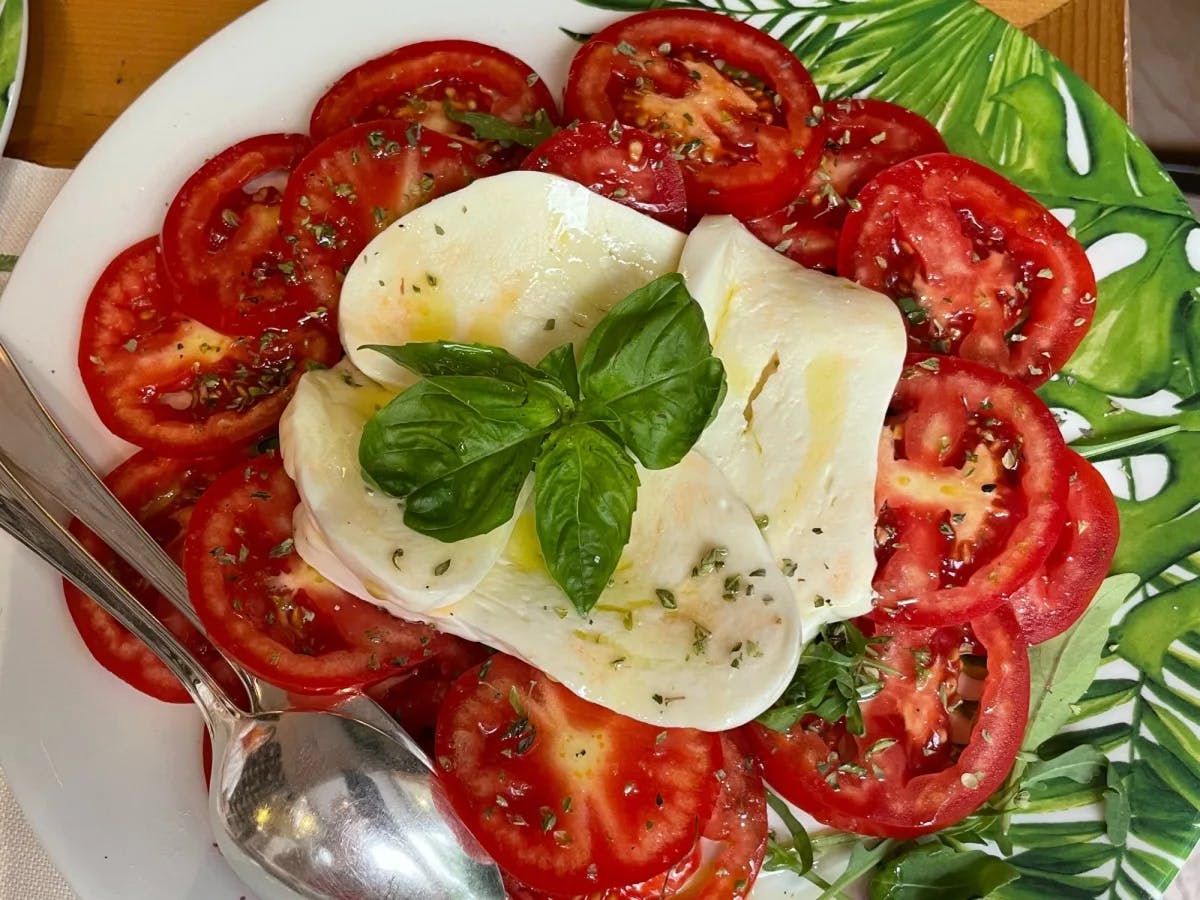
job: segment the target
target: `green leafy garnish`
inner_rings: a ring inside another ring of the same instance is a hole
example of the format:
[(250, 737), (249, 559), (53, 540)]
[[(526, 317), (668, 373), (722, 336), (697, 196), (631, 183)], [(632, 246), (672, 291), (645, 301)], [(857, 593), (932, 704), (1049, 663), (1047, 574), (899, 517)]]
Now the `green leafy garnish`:
[(940, 844), (927, 844), (916, 847), (889, 860), (871, 880), (870, 900), (925, 900), (936, 897), (940, 900), (970, 900), (987, 896), (996, 889), (1017, 879), (1020, 872), (1011, 864), (978, 850), (961, 850)]
[(471, 128), (477, 140), (493, 140), (532, 148), (540, 144), (553, 135), (556, 129), (545, 110), (539, 109), (526, 118), (526, 125), (520, 125), (491, 114), (473, 111), (459, 112), (448, 102), (444, 106), (445, 115), (453, 121), (466, 125)]
[(865, 730), (859, 703), (876, 695), (882, 688), (882, 675), (888, 670), (879, 662), (879, 648), (886, 639), (865, 637), (850, 621), (825, 625), (818, 636), (805, 648), (792, 680), (778, 701), (756, 720), (765, 726), (780, 732), (787, 731), (809, 713), (832, 723), (845, 719), (847, 730), (861, 736)]
[(675, 273), (647, 284), (616, 305), (584, 345), (582, 365), (578, 367), (570, 343), (554, 349), (534, 368), (498, 346), (449, 342), (413, 343), (401, 346), (369, 346), (424, 379), (394, 399), (367, 422), (358, 448), (365, 479), (384, 492), (405, 500), (405, 524), (418, 532), (451, 542), (491, 531), (510, 519), (531, 468), (535, 468), (535, 523), (547, 569), (582, 615), (591, 610), (609, 580), (629, 539), (639, 480), (630, 451), (650, 468), (675, 465), (700, 436), (724, 394), (724, 369), (712, 352), (702, 312)]
[(769, 871), (784, 869), (792, 871), (799, 875), (806, 875), (812, 869), (814, 860), (812, 842), (806, 830), (785, 802), (771, 791), (766, 790), (766, 802), (788, 829), (791, 840), (791, 844), (785, 844), (777, 839), (773, 833), (768, 835), (767, 850), (762, 869)]

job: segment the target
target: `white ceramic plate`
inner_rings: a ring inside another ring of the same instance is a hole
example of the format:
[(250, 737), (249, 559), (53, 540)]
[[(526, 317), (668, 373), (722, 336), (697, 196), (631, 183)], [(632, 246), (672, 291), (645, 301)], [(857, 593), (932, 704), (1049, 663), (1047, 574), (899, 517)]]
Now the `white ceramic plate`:
[[(473, 38), (503, 47), (527, 61), (557, 89), (576, 46), (557, 27), (590, 33), (620, 15), (570, 0), (448, 0), (439, 4), (391, 0), (268, 0), (175, 66), (113, 125), (67, 183), (24, 253), (0, 304), (0, 334), (57, 418), (98, 468), (107, 469), (130, 451), (99, 424), (85, 396), (75, 365), (78, 322), (86, 296), (102, 268), (122, 248), (158, 230), (164, 210), (182, 180), (211, 154), (253, 133), (305, 129), (311, 105), (333, 79), (361, 61), (407, 42), (443, 37)], [(1021, 35), (964, 0), (860, 0), (705, 0), (712, 4), (765, 10), (759, 22), (818, 59), (817, 80), (840, 94), (868, 89), (937, 118), (953, 148), (991, 162), (1074, 221), (1098, 268), (1106, 274), (1097, 321), (1117, 352), (1148, 334), (1149, 348), (1133, 369), (1111, 365), (1099, 338), (1071, 360), (1077, 375), (1112, 394), (1153, 396), (1127, 409), (1178, 419), (1185, 430), (1200, 430), (1198, 416), (1175, 408), (1162, 373), (1182, 371), (1154, 323), (1174, 324), (1178, 298), (1200, 283), (1200, 234), (1180, 198), (1120, 122), (1085, 86)], [(0, 538), (0, 765), (38, 834), (70, 882), (86, 900), (155, 900), (162, 897), (232, 900), (245, 894), (221, 861), (208, 834), (200, 760), (200, 719), (190, 708), (160, 704), (124, 686), (93, 662), (70, 624), (56, 576)], [(1133, 788), (1170, 807), (1171, 823), (1161, 816), (1155, 869), (1126, 857), (1107, 873), (1150, 894), (1160, 890), (1195, 840), (1196, 812), (1153, 779), (1145, 766), (1132, 769)], [(1179, 554), (1144, 570), (1146, 609), (1154, 592), (1190, 589), (1200, 564), (1187, 558), (1200, 543), (1200, 522), (1182, 516), (1171, 531), (1197, 535), (1195, 543), (1181, 542)], [(889, 25), (873, 49), (882, 73), (862, 82), (859, 50), (845, 44), (867, 22)], [(1125, 657), (1147, 673), (1128, 705), (1149, 712), (1157, 689), (1152, 658), (1132, 652)], [(1048, 865), (1065, 889), (1079, 873), (1066, 858)], [(1132, 464), (1123, 496), (1141, 501), (1144, 478)], [(1169, 746), (1178, 764), (1200, 771), (1200, 752)], [(928, 57), (928, 41), (956, 29), (939, 57)], [(1157, 735), (1131, 731), (1122, 740), (1136, 739), (1130, 758)], [(1123, 706), (1108, 708), (1119, 722), (1144, 721)], [(1181, 641), (1200, 640), (1181, 626), (1162, 629)], [(1091, 422), (1100, 438), (1118, 419)], [(1045, 103), (1058, 104), (1054, 120), (1045, 117)], [(1200, 723), (1200, 703), (1186, 715)], [(1025, 108), (1041, 117), (1023, 121)]]

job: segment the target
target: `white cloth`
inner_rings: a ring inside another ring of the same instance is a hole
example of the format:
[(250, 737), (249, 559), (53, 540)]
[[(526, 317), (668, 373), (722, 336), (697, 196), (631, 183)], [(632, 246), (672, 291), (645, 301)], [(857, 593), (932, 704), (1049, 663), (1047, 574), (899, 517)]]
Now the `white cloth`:
[[(76, 896), (45, 853), (0, 773), (0, 900), (77, 900)], [(70, 173), (66, 170), (45, 168), (30, 163), (0, 158), (0, 254), (20, 254), (41, 218)], [(1167, 893), (1164, 900), (1200, 900), (1200, 857), (1195, 857), (1185, 869), (1184, 873)], [(0, 272), (0, 290), (7, 281), (9, 275)], [(0, 630), (5, 618), (0, 614)]]

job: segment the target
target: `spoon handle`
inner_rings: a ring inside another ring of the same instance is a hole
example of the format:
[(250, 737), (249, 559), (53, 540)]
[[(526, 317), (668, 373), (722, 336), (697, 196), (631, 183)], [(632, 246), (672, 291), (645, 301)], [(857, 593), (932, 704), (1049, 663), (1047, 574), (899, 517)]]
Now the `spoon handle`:
[(225, 732), (238, 713), (232, 702), (206, 669), (201, 666), (184, 646), (104, 568), (35, 500), (0, 458), (0, 528), (14, 537), (92, 598), (108, 613), (143, 642), (180, 680), (201, 709), (210, 731)]

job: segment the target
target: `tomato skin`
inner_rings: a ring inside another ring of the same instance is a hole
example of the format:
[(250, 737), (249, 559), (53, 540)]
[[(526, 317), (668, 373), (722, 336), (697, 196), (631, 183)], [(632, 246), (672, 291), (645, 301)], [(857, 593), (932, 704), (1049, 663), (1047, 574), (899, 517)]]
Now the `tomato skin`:
[(1066, 502), (1066, 523), (1042, 570), (1008, 598), (1028, 644), (1039, 644), (1062, 633), (1082, 615), (1106, 576), (1115, 554), (1119, 536), (1118, 510), (1111, 491), (1102, 475), (1082, 457), (1068, 449), (1072, 467)]
[(615, 123), (586, 122), (558, 133), (533, 149), (521, 167), (526, 170), (549, 172), (563, 176), (586, 186), (594, 192), (648, 215), (669, 226), (682, 230), (687, 226), (686, 197), (682, 171), (665, 141), (639, 129)]
[(294, 134), (267, 134), (244, 140), (211, 158), (185, 182), (167, 210), (161, 237), (164, 266), (175, 289), (180, 308), (186, 315), (229, 335), (258, 335), (266, 328), (287, 328), (299, 324), (306, 311), (297, 308), (286, 292), (287, 249), (278, 228), (281, 191), (273, 186), (260, 187), (252, 196), (243, 190), (247, 185), (273, 173), (287, 175), (312, 146), (307, 136)]
[(908, 358), (885, 419), (876, 486), (877, 525), (875, 590), (879, 596), (873, 618), (917, 625), (961, 624), (995, 608), (1042, 567), (1063, 527), (1070, 460), (1054, 417), (1038, 397), (1020, 382), (977, 363), (955, 358), (916, 354)]
[(440, 648), (439, 635), (427, 626), (406, 622), (352, 596), (328, 582), (303, 562), (292, 545), (292, 516), (300, 497), (277, 457), (261, 457), (249, 464), (235, 466), (216, 480), (197, 505), (185, 539), (183, 561), (192, 600), (210, 638), (249, 672), (286, 690), (303, 694), (326, 693), (367, 685), (407, 670), (434, 655)]
[(467, 110), (488, 113), (520, 126), (541, 109), (555, 125), (559, 120), (556, 103), (544, 81), (523, 61), (495, 47), (467, 40), (437, 40), (408, 45), (364, 63), (342, 76), (317, 102), (311, 117), (310, 132), (319, 142), (355, 124), (396, 118), (408, 124), (416, 123), (464, 141), (491, 160), (476, 160), (487, 171), (503, 171), (518, 165), (527, 151), (522, 146), (504, 147), (495, 141), (475, 141), (471, 128), (447, 118), (442, 105), (448, 103), (460, 112)]
[(691, 215), (729, 213), (746, 219), (763, 215), (794, 199), (819, 162), (824, 135), (818, 91), (803, 66), (789, 50), (767, 34), (747, 24), (710, 11), (671, 9), (640, 13), (621, 20), (597, 33), (580, 48), (571, 65), (565, 96), (565, 118), (629, 124), (666, 139), (680, 158)]
[(688, 729), (661, 729), (625, 717), (584, 700), (521, 661), (499, 654), (456, 680), (439, 715), (436, 738), (437, 768), (452, 807), (493, 858), (512, 876), (535, 890), (556, 894), (586, 893), (643, 881), (663, 872), (691, 849), (701, 824), (712, 814), (719, 785), (716, 775), (721, 753), (716, 735)]
[[(866, 734), (860, 737), (847, 733), (842, 722), (833, 726), (810, 715), (783, 734), (753, 722), (743, 729), (763, 763), (766, 782), (782, 796), (831, 827), (861, 834), (904, 839), (931, 833), (956, 824), (983, 804), (1008, 776), (1024, 735), (1028, 712), (1030, 678), (1027, 648), (1011, 611), (1003, 606), (963, 627), (916, 629), (894, 623), (877, 624), (874, 632), (889, 639), (880, 660), (897, 674), (883, 674), (883, 690), (862, 704)], [(957, 754), (953, 746), (954, 716), (942, 701), (957, 705), (961, 655), (981, 650), (987, 655), (987, 673), (967, 744)]]
[(188, 457), (224, 454), (272, 430), (308, 364), (332, 365), (342, 355), (336, 336), (312, 324), (286, 332), (268, 331), (259, 336), (229, 337), (180, 314), (161, 270), (157, 238), (148, 238), (118, 254), (99, 278), (85, 306), (77, 360), (83, 383), (99, 419), (117, 436), (164, 456)]
[(848, 214), (839, 244), (838, 273), (910, 304), (906, 324), (913, 347), (960, 356), (990, 365), (1034, 387), (1043, 383), (1067, 361), (1085, 335), (1095, 313), (1096, 280), (1083, 248), (1042, 205), (997, 173), (973, 161), (950, 154), (932, 154), (903, 162), (877, 175), (858, 195), (859, 209)]
[(878, 173), (895, 164), (920, 155), (946, 151), (946, 145), (936, 128), (921, 116), (901, 106), (875, 99), (845, 99), (825, 104), (826, 138), (820, 164), (798, 197), (772, 214), (746, 222), (747, 227), (761, 240), (805, 266), (831, 272), (837, 269), (839, 237), (852, 202), (864, 185)]
[[(181, 558), (184, 533), (195, 504), (205, 489), (233, 462), (230, 458), (169, 459), (142, 450), (116, 467), (103, 480), (116, 498), (177, 563)], [(192, 699), (175, 675), (144, 645), (82, 591), (64, 579), (63, 585), (68, 609), (85, 645), (100, 664), (136, 689), (167, 703), (189, 703)], [(245, 693), (238, 678), (209, 642), (172, 605), (80, 521), (72, 520), (69, 531), (106, 568), (184, 644), (235, 698)]]
[(292, 250), (295, 269), (288, 286), (294, 301), (313, 315), (336, 320), (337, 301), (346, 271), (370, 240), (404, 214), (439, 196), (464, 186), (483, 173), (468, 157), (463, 142), (397, 119), (352, 126), (321, 142), (297, 165), (287, 183), (280, 211), (281, 227)]

